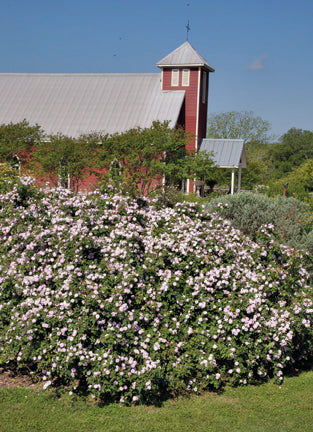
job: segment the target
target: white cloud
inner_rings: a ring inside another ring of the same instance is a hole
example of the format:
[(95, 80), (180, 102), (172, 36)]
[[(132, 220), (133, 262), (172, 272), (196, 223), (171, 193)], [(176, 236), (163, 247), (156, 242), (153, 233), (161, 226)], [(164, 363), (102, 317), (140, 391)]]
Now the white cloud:
[(265, 69), (264, 62), (268, 57), (266, 56), (268, 55), (261, 55), (261, 56), (254, 60), (253, 62), (246, 66), (246, 70), (247, 69), (252, 71), (261, 70)]

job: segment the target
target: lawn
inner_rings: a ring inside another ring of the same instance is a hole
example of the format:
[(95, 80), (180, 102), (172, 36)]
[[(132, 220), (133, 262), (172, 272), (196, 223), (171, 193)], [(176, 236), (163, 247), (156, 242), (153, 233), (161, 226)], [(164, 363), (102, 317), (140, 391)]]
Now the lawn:
[(285, 378), (284, 384), (280, 386), (270, 383), (257, 386), (249, 386), (236, 388), (226, 387), (225, 391), (219, 394), (212, 393), (166, 401), (161, 407), (148, 406), (139, 406), (127, 407), (116, 404), (112, 404), (101, 407), (92, 402), (66, 397), (57, 398), (51, 391), (36, 391), (23, 388), (0, 388), (0, 432), (48, 432), (52, 431), (73, 432), (103, 431), (107, 432), (172, 431), (190, 431), (247, 432), (254, 431), (258, 432), (275, 431), (283, 432), (299, 430), (304, 431), (313, 431), (313, 371), (303, 373), (296, 377)]

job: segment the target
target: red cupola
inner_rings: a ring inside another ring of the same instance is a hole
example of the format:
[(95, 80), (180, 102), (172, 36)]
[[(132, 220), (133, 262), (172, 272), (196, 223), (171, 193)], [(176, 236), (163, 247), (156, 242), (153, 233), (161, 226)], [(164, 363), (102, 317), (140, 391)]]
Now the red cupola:
[[(186, 145), (186, 150), (192, 152), (196, 152), (201, 144), (202, 139), (206, 137), (208, 102), (209, 73), (215, 71), (200, 54), (187, 41), (156, 64), (162, 71), (162, 91), (173, 91), (177, 90), (185, 92), (185, 100), (180, 118), (180, 122), (184, 127), (185, 131), (195, 138)], [(193, 180), (187, 180), (185, 187), (187, 193), (195, 191), (195, 187)]]
[(206, 137), (208, 97), (209, 73), (215, 71), (204, 58), (186, 41), (186, 42), (158, 62), (157, 66), (162, 69), (162, 90), (176, 91), (175, 90), (185, 91), (185, 106), (184, 119), (185, 129), (187, 133), (191, 133), (195, 138), (192, 142), (188, 144), (187, 150), (196, 151), (200, 144), (202, 139)]

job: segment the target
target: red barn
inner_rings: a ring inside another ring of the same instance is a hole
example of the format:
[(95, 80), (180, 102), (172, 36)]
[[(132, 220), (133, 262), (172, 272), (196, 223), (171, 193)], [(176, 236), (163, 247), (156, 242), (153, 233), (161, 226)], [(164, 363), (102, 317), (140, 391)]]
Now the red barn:
[[(0, 124), (9, 123), (17, 123), (25, 119), (31, 124), (39, 124), (48, 135), (59, 133), (73, 137), (94, 132), (110, 134), (123, 132), (136, 127), (149, 128), (154, 121), (168, 121), (171, 127), (181, 126), (188, 132), (195, 136), (195, 140), (188, 145), (188, 150), (197, 150), (202, 140), (206, 135), (209, 77), (209, 73), (215, 71), (187, 41), (157, 63), (162, 73), (134, 74), (20, 74), (0, 73)], [(194, 191), (192, 182), (187, 182), (186, 192)]]

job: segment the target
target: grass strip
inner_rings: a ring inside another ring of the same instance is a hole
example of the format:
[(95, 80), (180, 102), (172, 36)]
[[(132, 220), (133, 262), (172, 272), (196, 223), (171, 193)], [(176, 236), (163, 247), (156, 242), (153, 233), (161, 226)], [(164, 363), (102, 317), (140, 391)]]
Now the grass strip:
[(207, 393), (203, 395), (166, 401), (161, 408), (151, 406), (127, 407), (115, 404), (101, 407), (92, 402), (68, 397), (57, 398), (51, 391), (35, 391), (22, 388), (0, 389), (0, 432), (54, 432), (59, 429), (65, 432), (124, 432), (151, 432), (155, 431), (180, 432), (188, 431), (249, 432), (264, 432), (276, 430), (282, 432), (313, 431), (313, 371), (303, 373), (296, 377), (288, 377), (280, 387), (272, 383), (257, 386), (251, 386), (236, 388), (227, 387), (222, 394)]

